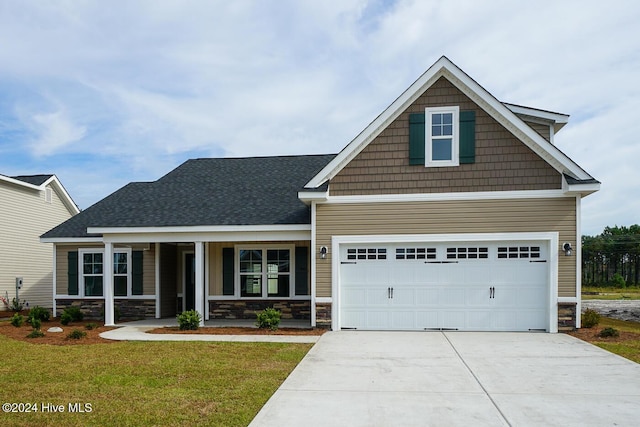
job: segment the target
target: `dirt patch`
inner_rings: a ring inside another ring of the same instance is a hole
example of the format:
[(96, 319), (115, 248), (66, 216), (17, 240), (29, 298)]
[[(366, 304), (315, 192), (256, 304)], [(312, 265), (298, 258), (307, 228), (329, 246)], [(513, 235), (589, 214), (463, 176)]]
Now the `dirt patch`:
[(619, 331), (619, 337), (613, 337), (603, 338), (598, 336), (600, 332), (605, 328), (603, 327), (597, 326), (592, 328), (584, 328), (568, 333), (568, 334), (576, 337), (582, 340), (592, 343), (621, 343), (632, 340), (640, 340), (640, 333), (629, 332), (623, 331)]
[[(42, 322), (41, 332), (45, 333), (43, 337), (35, 338), (27, 338), (27, 335), (34, 330), (27, 322), (26, 324), (26, 317), (23, 326), (19, 327), (15, 327), (8, 321), (0, 321), (0, 334), (13, 339), (35, 344), (64, 345), (77, 345), (114, 343), (118, 341), (104, 339), (99, 336), (100, 333), (114, 329), (113, 327), (106, 327), (101, 323), (93, 321), (88, 321), (74, 322), (66, 326), (61, 324), (57, 318), (47, 322)], [(71, 339), (66, 337), (72, 330), (77, 329), (86, 332), (86, 336), (79, 339)], [(63, 332), (47, 332), (48, 328), (59, 327), (63, 329)], [(89, 323), (97, 324), (97, 328), (88, 331), (85, 326)]]
[(177, 327), (164, 327), (147, 331), (148, 333), (161, 334), (192, 334), (215, 335), (304, 335), (309, 335), (318, 336), (323, 334), (328, 330), (319, 328), (306, 329), (304, 328), (280, 328), (276, 331), (272, 331), (268, 329), (262, 329), (247, 327), (202, 327), (197, 330), (181, 330)]

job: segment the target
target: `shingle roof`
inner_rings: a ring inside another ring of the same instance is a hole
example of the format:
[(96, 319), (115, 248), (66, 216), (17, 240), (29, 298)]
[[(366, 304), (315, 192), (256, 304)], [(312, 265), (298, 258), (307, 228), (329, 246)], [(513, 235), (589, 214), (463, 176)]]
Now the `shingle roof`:
[(52, 174), (43, 174), (39, 175), (19, 176), (14, 176), (10, 177), (10, 178), (38, 186), (42, 185), (42, 184), (53, 176)]
[(302, 190), (305, 183), (335, 157), (335, 155), (308, 155), (269, 157), (195, 159), (186, 162), (155, 182), (129, 184), (43, 235), (44, 238), (74, 237), (91, 237), (86, 231), (88, 227), (155, 227), (188, 226), (251, 225), (310, 224), (310, 212), (308, 207), (298, 199), (297, 192)]

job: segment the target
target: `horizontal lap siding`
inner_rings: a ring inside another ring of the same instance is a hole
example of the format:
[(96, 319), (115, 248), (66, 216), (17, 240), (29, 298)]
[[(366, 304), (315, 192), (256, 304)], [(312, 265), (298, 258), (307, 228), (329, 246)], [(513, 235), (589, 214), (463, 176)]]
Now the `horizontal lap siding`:
[[(326, 246), (331, 248), (331, 237), (340, 235), (399, 234), (507, 233), (524, 232), (559, 232), (560, 243), (568, 240), (575, 248), (576, 242), (576, 202), (574, 198), (549, 198), (545, 199), (487, 200), (432, 202), (383, 203), (375, 204), (323, 204), (317, 206), (317, 247)], [(568, 257), (561, 256), (559, 260), (559, 296), (568, 297), (575, 297), (576, 273), (576, 256)], [(327, 259), (317, 259), (317, 297), (331, 297), (331, 259), (334, 250), (330, 250)]]
[[(78, 251), (78, 249), (88, 249), (92, 248), (104, 250), (104, 245), (91, 244), (73, 245), (62, 245), (58, 244), (56, 250), (56, 270), (57, 274), (56, 283), (56, 294), (61, 295), (66, 295), (68, 291), (68, 253), (71, 251)], [(155, 295), (155, 283), (156, 279), (155, 262), (155, 244), (150, 244), (149, 249), (143, 251), (143, 295)], [(133, 244), (131, 251), (142, 250)], [(116, 250), (120, 247), (116, 246), (113, 250)]]
[(40, 243), (40, 236), (72, 216), (54, 187), (48, 186), (52, 191), (51, 203), (45, 201), (45, 192), (0, 181), (0, 294), (4, 296), (6, 291), (10, 301), (15, 295), (15, 277), (23, 277), (23, 287), (20, 291), (20, 299), (28, 302), (31, 307), (37, 305), (52, 308), (53, 266), (53, 245), (49, 243)]
[[(547, 163), (448, 81), (442, 77), (386, 128), (330, 181), (330, 194), (334, 196), (345, 195), (405, 194), (424, 193), (531, 190), (560, 189), (562, 184), (561, 175)], [(454, 167), (429, 167), (409, 164), (409, 113), (425, 113), (425, 108), (438, 106), (459, 106), (461, 111), (476, 111), (475, 137), (476, 141), (475, 162)], [(536, 131), (541, 131), (537, 125)]]

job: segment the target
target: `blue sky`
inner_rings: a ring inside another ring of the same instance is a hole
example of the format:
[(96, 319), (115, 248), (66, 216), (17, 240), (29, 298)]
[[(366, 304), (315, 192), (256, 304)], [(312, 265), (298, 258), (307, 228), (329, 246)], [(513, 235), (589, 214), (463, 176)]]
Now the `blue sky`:
[(570, 122), (556, 137), (556, 145), (602, 183), (601, 191), (583, 200), (583, 234), (599, 234), (605, 226), (640, 223), (640, 75), (640, 3), (635, 1), (541, 0), (527, 2), (462, 0), (436, 1), (273, 1), (64, 1), (0, 0), (0, 174), (9, 175), (55, 173), (82, 210), (129, 182), (155, 180), (189, 158), (324, 153), (337, 153), (419, 76), (444, 54), (501, 101), (570, 114)]

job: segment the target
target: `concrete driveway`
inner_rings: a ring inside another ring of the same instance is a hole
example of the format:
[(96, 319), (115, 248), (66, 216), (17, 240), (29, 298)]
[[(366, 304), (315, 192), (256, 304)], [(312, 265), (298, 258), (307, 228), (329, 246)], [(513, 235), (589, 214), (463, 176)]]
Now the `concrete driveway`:
[(640, 426), (640, 365), (564, 334), (528, 333), (402, 332), (370, 332), (342, 331), (326, 333), (318, 342), (267, 403), (253, 421), (250, 426), (498, 426), (502, 425), (521, 426)]

